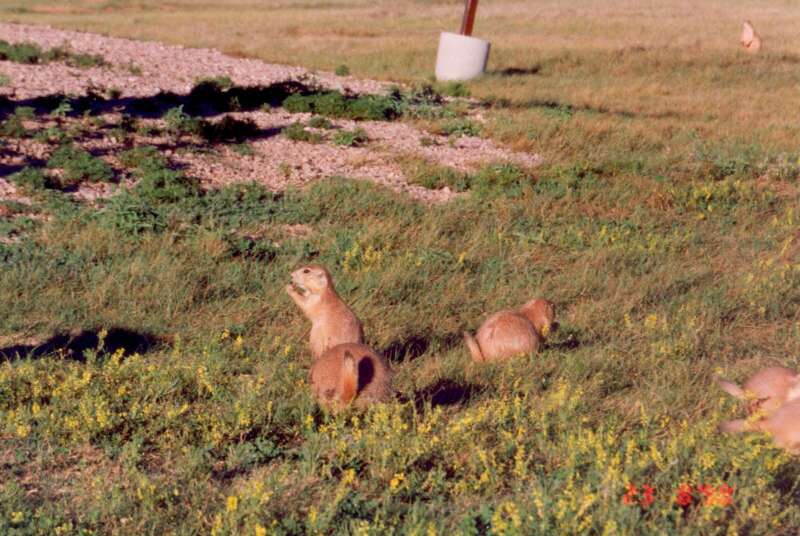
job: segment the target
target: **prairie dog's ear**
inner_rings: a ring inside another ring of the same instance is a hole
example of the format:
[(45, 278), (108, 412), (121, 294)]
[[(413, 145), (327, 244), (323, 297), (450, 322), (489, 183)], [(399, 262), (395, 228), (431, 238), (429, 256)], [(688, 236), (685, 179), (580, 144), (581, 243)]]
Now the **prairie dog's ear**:
[(723, 390), (732, 396), (743, 401), (746, 397), (746, 395), (742, 388), (735, 384), (729, 381), (719, 378), (718, 383)]
[(340, 402), (344, 404), (348, 404), (356, 397), (358, 382), (358, 368), (355, 360), (353, 356), (349, 351), (345, 351), (342, 367), (340, 386)]
[(719, 430), (724, 433), (739, 433), (747, 429), (747, 421), (743, 419), (733, 420), (724, 422), (719, 425)]

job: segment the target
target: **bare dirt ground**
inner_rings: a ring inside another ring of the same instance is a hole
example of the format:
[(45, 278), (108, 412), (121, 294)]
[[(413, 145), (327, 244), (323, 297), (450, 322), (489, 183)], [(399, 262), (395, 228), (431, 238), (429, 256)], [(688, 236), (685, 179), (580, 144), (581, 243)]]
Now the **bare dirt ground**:
[[(449, 138), (422, 131), (407, 122), (364, 121), (357, 124), (368, 133), (369, 141), (364, 147), (344, 147), (331, 144), (292, 141), (281, 135), (279, 130), (292, 123), (309, 119), (309, 114), (292, 114), (279, 107), (231, 114), (240, 119), (252, 119), (262, 134), (248, 141), (252, 150), (243, 155), (220, 145), (209, 151), (179, 150), (160, 139), (137, 135), (135, 145), (154, 145), (209, 187), (240, 181), (257, 181), (276, 191), (337, 175), (377, 182), (421, 200), (432, 202), (448, 201), (456, 194), (447, 188), (432, 190), (408, 183), (397, 162), (410, 155), (423, 158), (433, 164), (447, 166), (460, 171), (468, 171), (490, 162), (512, 162), (529, 169), (541, 163), (539, 156), (506, 150), (483, 138), (468, 136)], [(264, 86), (290, 80), (353, 93), (379, 93), (387, 89), (383, 83), (308, 71), (304, 69), (227, 56), (215, 50), (187, 48), (28, 25), (0, 24), (0, 38), (12, 43), (33, 42), (46, 49), (63, 45), (74, 52), (102, 55), (107, 66), (78, 69), (59, 62), (31, 65), (0, 61), (0, 72), (11, 81), (0, 89), (0, 95), (19, 105), (53, 95), (81, 96), (113, 93), (115, 103), (147, 98), (163, 92), (186, 96), (200, 79), (226, 76), (237, 86)], [(46, 157), (47, 145), (30, 140), (19, 143), (16, 151), (0, 157), (0, 170), (18, 169), (26, 162), (41, 161)], [(126, 147), (112, 137), (100, 133), (80, 143), (85, 149), (115, 165), (114, 153)], [(89, 198), (106, 195), (111, 189), (83, 184), (76, 195)], [(14, 186), (0, 177), (0, 197), (14, 196)], [(98, 114), (103, 121), (111, 122), (121, 114), (110, 108)], [(355, 128), (355, 121), (333, 120), (334, 128)], [(162, 124), (161, 119), (146, 119), (156, 127)]]

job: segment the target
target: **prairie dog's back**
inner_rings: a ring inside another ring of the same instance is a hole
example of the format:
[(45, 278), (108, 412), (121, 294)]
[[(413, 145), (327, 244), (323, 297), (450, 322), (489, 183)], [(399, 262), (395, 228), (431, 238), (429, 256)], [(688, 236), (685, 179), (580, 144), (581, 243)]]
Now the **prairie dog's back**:
[(473, 358), (479, 361), (494, 361), (537, 352), (541, 344), (541, 340), (533, 325), (527, 317), (516, 311), (499, 311), (487, 319), (478, 330), (475, 336), (475, 340), (480, 349), (482, 359), (478, 359), (473, 353)]
[(730, 382), (721, 379), (720, 384), (725, 391), (737, 398), (747, 400), (752, 397), (748, 409), (750, 413), (761, 411), (767, 414), (774, 412), (785, 403), (794, 399), (800, 398), (800, 383), (798, 374), (794, 371), (785, 367), (777, 366), (762, 369), (749, 378), (741, 388)]
[(371, 403), (391, 400), (392, 373), (388, 360), (364, 344), (344, 343), (326, 350), (312, 366), (309, 375), (309, 379), (316, 397), (322, 405), (338, 408), (352, 403), (357, 407), (365, 407)]
[(765, 419), (756, 423), (756, 428), (768, 432), (772, 435), (776, 445), (794, 454), (800, 453), (800, 399), (796, 399), (788, 402), (776, 410), (772, 415)]

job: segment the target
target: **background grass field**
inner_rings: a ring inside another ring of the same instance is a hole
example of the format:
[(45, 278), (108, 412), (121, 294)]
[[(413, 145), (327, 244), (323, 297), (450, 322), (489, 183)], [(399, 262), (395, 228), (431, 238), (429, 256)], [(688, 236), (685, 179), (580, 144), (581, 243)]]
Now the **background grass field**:
[[(0, 335), (8, 341), (52, 338), (43, 350), (65, 346), (58, 333), (84, 329), (68, 352), (41, 352), (0, 363), (0, 532), (11, 534), (101, 534), (498, 533), (746, 533), (794, 534), (800, 523), (797, 461), (772, 448), (765, 436), (721, 437), (714, 427), (738, 410), (712, 382), (715, 372), (739, 381), (762, 364), (797, 366), (800, 353), (800, 210), (798, 206), (800, 71), (799, 6), (792, 2), (537, 2), (487, 2), (479, 7), (476, 34), (493, 42), (489, 76), (466, 86), (485, 105), (486, 135), (514, 149), (541, 154), (546, 159), (530, 186), (471, 194), (446, 206), (423, 206), (369, 184), (336, 179), (278, 197), (254, 188), (234, 188), (201, 200), (159, 199), (158, 214), (134, 213), (153, 226), (132, 228), (122, 203), (100, 212), (51, 195), (36, 202), (45, 219), (9, 222), (24, 240), (0, 250)], [(457, 28), (460, 2), (58, 2), (1, 0), (0, 18), (190, 45), (326, 70), (345, 64), (357, 76), (417, 83), (431, 75), (438, 31)], [(363, 414), (323, 415), (307, 392), (306, 322), (283, 291), (290, 270), (309, 259), (330, 266), (340, 290), (364, 322), (369, 343), (392, 355), (399, 401)], [(499, 367), (474, 367), (459, 340), (461, 330), (476, 328), (485, 314), (541, 294), (557, 303), (563, 327), (543, 354)], [(750, 57), (738, 49), (739, 24), (747, 17), (765, 38), (765, 54)], [(270, 239), (270, 249), (256, 252), (230, 246), (230, 232), (257, 228)], [(687, 508), (674, 502), (680, 484), (714, 486), (710, 499), (697, 491)], [(654, 503), (623, 501), (628, 483), (655, 487)], [(731, 505), (718, 488), (726, 483), (734, 488)]]

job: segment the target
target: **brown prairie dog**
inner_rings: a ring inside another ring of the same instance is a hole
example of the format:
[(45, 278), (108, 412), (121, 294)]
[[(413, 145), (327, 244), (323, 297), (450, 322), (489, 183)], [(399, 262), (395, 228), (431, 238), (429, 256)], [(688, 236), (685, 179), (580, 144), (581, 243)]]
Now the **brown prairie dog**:
[(743, 388), (726, 380), (720, 379), (719, 384), (729, 394), (741, 400), (748, 401), (748, 413), (753, 414), (760, 411), (765, 415), (771, 414), (787, 402), (795, 399), (800, 398), (800, 377), (794, 370), (778, 366), (765, 368), (759, 371), (746, 381)]
[(312, 323), (309, 340), (312, 354), (316, 360), (328, 349), (343, 343), (363, 343), (363, 329), (361, 323), (353, 312), (336, 292), (332, 279), (326, 268), (316, 265), (307, 265), (291, 273), (292, 282), (285, 290)]
[(793, 454), (800, 454), (800, 399), (795, 399), (784, 404), (768, 417), (752, 422), (744, 419), (729, 421), (722, 424), (720, 430), (727, 433), (737, 433), (745, 431), (759, 431), (771, 434), (776, 445)]
[(314, 394), (322, 405), (336, 410), (352, 403), (355, 407), (364, 408), (372, 403), (389, 401), (392, 393), (391, 381), (392, 375), (388, 360), (363, 344), (345, 343), (330, 348), (311, 366), (309, 380)]
[(744, 21), (740, 40), (742, 45), (748, 52), (755, 53), (760, 51), (762, 44), (761, 38), (755, 30), (751, 23), (748, 21)]
[(538, 352), (546, 337), (557, 328), (554, 305), (546, 299), (538, 298), (528, 302), (518, 310), (506, 310), (495, 313), (484, 322), (478, 330), (474, 338), (468, 332), (464, 332), (464, 339), (474, 361), (479, 362), (502, 360), (517, 356)]

